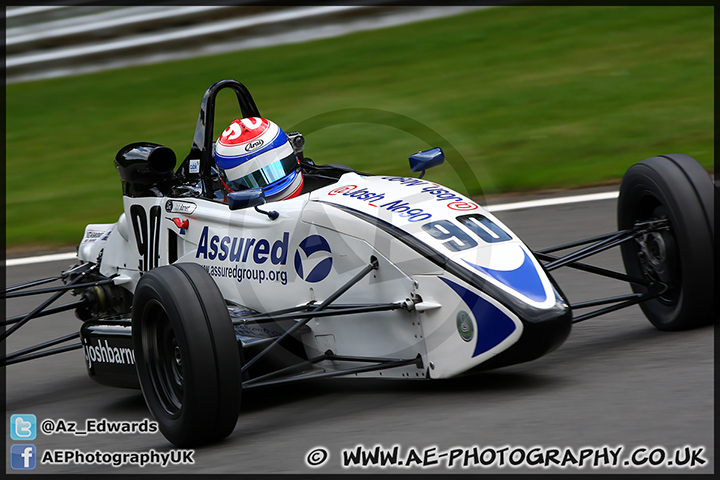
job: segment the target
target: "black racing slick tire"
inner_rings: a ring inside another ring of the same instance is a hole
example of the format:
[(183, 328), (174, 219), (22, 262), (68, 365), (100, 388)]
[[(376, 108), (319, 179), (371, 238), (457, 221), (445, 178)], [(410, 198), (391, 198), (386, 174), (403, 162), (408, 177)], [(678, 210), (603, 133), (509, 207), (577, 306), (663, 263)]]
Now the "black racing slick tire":
[[(657, 329), (670, 331), (689, 329), (712, 323), (716, 318), (714, 307), (714, 203), (715, 188), (712, 179), (696, 160), (686, 154), (669, 154), (646, 159), (630, 167), (622, 179), (618, 203), (618, 227), (622, 230), (632, 228), (636, 223), (666, 217), (670, 228), (651, 232), (621, 246), (622, 257), (627, 273), (632, 276), (642, 277), (664, 288), (658, 297), (642, 302), (640, 306), (646, 316)], [(651, 288), (633, 284), (633, 291), (640, 293), (646, 292)]]
[(132, 333), (137, 372), (144, 398), (163, 435), (173, 444), (180, 447), (193, 447), (218, 441), (228, 436), (234, 429), (239, 413), (241, 394), (241, 354), (225, 302), (216, 284), (203, 268), (195, 264), (176, 264), (156, 268), (144, 274), (138, 284), (133, 298), (132, 315)]

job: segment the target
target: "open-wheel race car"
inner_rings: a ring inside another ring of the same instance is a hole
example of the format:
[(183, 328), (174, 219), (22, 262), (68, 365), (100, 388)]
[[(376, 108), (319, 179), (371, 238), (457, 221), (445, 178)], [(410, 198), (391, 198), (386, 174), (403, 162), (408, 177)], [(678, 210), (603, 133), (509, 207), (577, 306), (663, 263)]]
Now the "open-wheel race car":
[[(79, 332), (5, 355), (3, 366), (82, 347), (90, 377), (104, 385), (139, 388), (164, 437), (179, 447), (211, 443), (230, 435), (237, 421), (243, 390), (325, 377), (377, 377), (399, 379), (442, 379), (533, 360), (561, 346), (573, 324), (636, 304), (661, 331), (687, 329), (714, 322), (714, 184), (705, 170), (688, 155), (672, 154), (649, 158), (630, 167), (621, 182), (617, 215), (618, 231), (533, 252), (505, 225), (476, 201), (423, 178), (424, 171), (443, 162), (443, 152), (436, 147), (410, 156), (411, 171), (421, 172), (418, 178), (368, 175), (341, 164), (317, 164), (303, 155), (304, 139), (297, 131), (287, 135), (304, 182), (298, 195), (283, 201), (267, 202), (262, 188), (226, 190), (216, 164), (213, 134), (216, 95), (226, 87), (236, 94), (243, 119), (261, 118), (249, 91), (238, 81), (223, 79), (204, 93), (190, 153), (176, 170), (176, 156), (168, 147), (146, 142), (127, 145), (114, 158), (122, 180), (124, 210), (115, 224), (88, 224), (78, 251), (79, 262), (57, 277), (5, 288), (4, 298), (36, 294), (53, 294), (32, 312), (7, 319), (3, 339), (34, 318), (73, 309), (83, 322)], [(563, 266), (630, 283), (633, 291), (625, 295), (571, 304), (550, 274)], [(581, 262), (588, 257), (619, 245), (626, 272), (618, 272)], [(68, 291), (77, 299), (61, 306), (50, 306)]]

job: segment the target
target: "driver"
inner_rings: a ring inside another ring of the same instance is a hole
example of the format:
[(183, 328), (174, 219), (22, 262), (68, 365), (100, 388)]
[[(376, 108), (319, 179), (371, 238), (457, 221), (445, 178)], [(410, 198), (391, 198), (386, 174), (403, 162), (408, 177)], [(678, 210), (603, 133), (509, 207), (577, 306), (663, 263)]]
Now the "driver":
[(215, 145), (215, 161), (220, 173), (220, 178), (227, 192), (232, 192), (252, 188), (262, 188), (267, 202), (290, 199), (298, 195), (303, 188), (303, 177), (298, 159), (286, 135), (277, 124), (264, 118), (250, 117), (235, 120), (222, 132)]

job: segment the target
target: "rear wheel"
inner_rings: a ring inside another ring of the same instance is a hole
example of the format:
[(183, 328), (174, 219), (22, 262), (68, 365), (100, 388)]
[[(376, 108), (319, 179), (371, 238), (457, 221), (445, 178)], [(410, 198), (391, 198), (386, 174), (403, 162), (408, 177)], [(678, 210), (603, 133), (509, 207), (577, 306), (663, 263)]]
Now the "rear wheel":
[[(714, 232), (713, 209), (714, 185), (708, 174), (696, 160), (684, 154), (669, 154), (644, 160), (629, 168), (622, 180), (618, 205), (618, 226), (620, 230), (632, 228), (636, 223), (667, 218), (670, 228), (654, 230), (622, 245), (621, 250), (626, 270), (632, 276), (643, 277), (662, 288), (660, 296), (639, 304), (647, 317), (659, 330), (682, 330), (710, 323), (716, 318), (713, 310), (714, 288)], [(634, 292), (647, 292), (649, 288), (633, 284)]]
[(241, 388), (239, 345), (236, 340), (225, 302), (216, 284), (203, 268), (195, 264), (175, 264), (154, 269), (144, 274), (136, 287), (132, 310), (132, 336), (139, 381), (147, 404), (164, 436), (175, 445), (183, 447), (196, 446), (217, 441), (229, 435), (234, 429), (239, 412)]

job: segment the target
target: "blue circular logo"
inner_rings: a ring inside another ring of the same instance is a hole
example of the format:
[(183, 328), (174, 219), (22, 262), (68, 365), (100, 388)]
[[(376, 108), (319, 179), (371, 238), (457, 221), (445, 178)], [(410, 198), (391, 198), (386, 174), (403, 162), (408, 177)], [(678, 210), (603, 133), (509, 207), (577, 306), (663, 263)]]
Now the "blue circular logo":
[(326, 239), (319, 235), (311, 235), (301, 241), (295, 254), (294, 263), (295, 269), (298, 276), (308, 282), (313, 283), (319, 282), (325, 279), (330, 273), (332, 266), (332, 256), (329, 256), (332, 252)]

